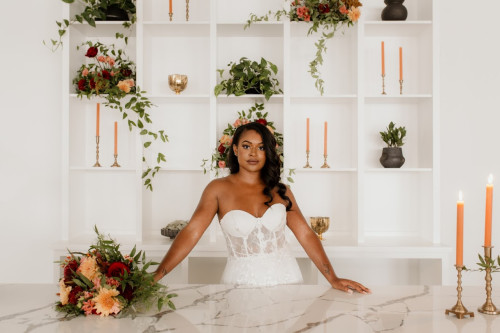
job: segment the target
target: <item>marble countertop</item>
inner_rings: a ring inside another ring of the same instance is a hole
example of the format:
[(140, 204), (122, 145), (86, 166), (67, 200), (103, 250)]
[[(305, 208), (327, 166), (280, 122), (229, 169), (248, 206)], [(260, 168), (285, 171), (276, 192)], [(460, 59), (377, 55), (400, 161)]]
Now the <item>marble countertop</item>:
[[(500, 316), (480, 314), (476, 309), (486, 301), (484, 287), (464, 287), (462, 300), (465, 306), (475, 314), (475, 318), (458, 319), (443, 312), (456, 304), (456, 288), (436, 286), (410, 286), (374, 287), (372, 295), (348, 294), (320, 285), (292, 285), (258, 288), (224, 285), (170, 285), (169, 290), (178, 294), (173, 300), (177, 308), (176, 312), (166, 308), (160, 312), (152, 310), (133, 318), (101, 318), (97, 316), (66, 319), (53, 309), (58, 289), (56, 285), (19, 285), (5, 284), (0, 286), (0, 332), (115, 332), (119, 333), (136, 332), (152, 333), (157, 332), (265, 332), (438, 332), (486, 332), (500, 332)], [(500, 290), (493, 288), (493, 302), (500, 307)]]

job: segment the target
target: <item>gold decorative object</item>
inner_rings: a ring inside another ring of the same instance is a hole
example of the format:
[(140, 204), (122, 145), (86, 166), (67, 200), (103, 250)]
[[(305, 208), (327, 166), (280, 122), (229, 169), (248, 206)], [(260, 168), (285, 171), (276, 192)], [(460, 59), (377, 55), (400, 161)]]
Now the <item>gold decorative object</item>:
[(180, 94), (186, 87), (188, 82), (188, 78), (187, 75), (177, 74), (172, 74), (168, 76), (168, 80), (169, 86), (176, 94)]
[(306, 165), (302, 168), (312, 168), (309, 163), (309, 155), (310, 151), (308, 150), (306, 150)]
[(99, 162), (99, 146), (100, 136), (96, 136), (96, 161), (94, 165), (92, 166), (95, 167), (101, 167), (100, 163)]
[[(491, 272), (491, 268), (486, 268), (486, 274), (485, 278), (486, 282), (486, 293), (487, 297), (486, 301), (483, 306), (478, 309), (478, 311), (485, 314), (496, 315), (500, 314), (500, 312), (493, 303), (491, 297), (492, 287), (491, 283), (492, 279)], [(485, 261), (487, 261), (491, 258), (492, 246), (484, 246), (484, 251)]]
[(169, 12), (169, 20), (172, 21), (173, 17), (173, 13), (171, 12)]
[(380, 75), (382, 76), (382, 93), (380, 94), (385, 95), (386, 95), (385, 88), (385, 74)]
[(189, 21), (189, 0), (186, 0), (186, 21)]
[(321, 241), (323, 238), (322, 234), (328, 230), (330, 222), (330, 218), (328, 217), (310, 217), (310, 222), (312, 230), (315, 231)]
[(400, 95), (404, 94), (403, 93), (403, 80), (399, 80), (400, 86)]
[(114, 163), (110, 166), (113, 167), (121, 167), (117, 162), (117, 156), (119, 155), (115, 154), (114, 155)]
[(327, 163), (327, 156), (329, 156), (325, 154), (324, 157), (324, 164), (320, 167), (323, 168), (330, 168), (330, 167)]
[(469, 312), (462, 303), (461, 298), (462, 287), (461, 284), (462, 284), (461, 279), (461, 271), (463, 270), (463, 266), (457, 266), (455, 265), (456, 268), (458, 273), (457, 274), (458, 281), (457, 286), (457, 293), (458, 291), (457, 297), (457, 301), (456, 305), (451, 308), (446, 310), (445, 313), (447, 316), (450, 312), (451, 313), (456, 315), (458, 319), (462, 319), (465, 316), (475, 317), (473, 312)]

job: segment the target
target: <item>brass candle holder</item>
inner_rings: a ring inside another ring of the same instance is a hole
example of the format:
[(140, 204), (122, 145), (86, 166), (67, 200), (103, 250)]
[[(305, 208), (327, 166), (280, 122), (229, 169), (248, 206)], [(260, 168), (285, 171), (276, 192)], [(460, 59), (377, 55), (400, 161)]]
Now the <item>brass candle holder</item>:
[(327, 163), (327, 156), (329, 155), (325, 154), (324, 157), (324, 164), (320, 167), (323, 168), (330, 168), (330, 167)]
[(463, 266), (459, 266), (455, 265), (455, 266), (457, 270), (457, 301), (456, 305), (451, 308), (446, 310), (445, 313), (447, 316), (450, 312), (451, 313), (456, 315), (458, 319), (462, 319), (465, 316), (475, 317), (473, 312), (469, 312), (462, 303), (461, 298), (462, 288), (461, 283), (462, 285), (461, 278), (461, 273), (463, 269)]
[(94, 165), (92, 166), (95, 167), (101, 167), (100, 163), (99, 162), (99, 146), (100, 136), (96, 136), (96, 161)]
[(115, 154), (114, 155), (114, 163), (110, 166), (113, 167), (122, 167), (118, 164), (117, 160), (117, 156), (119, 155)]
[(382, 76), (382, 93), (380, 94), (385, 95), (386, 95), (385, 88), (385, 74), (380, 75)]
[(328, 230), (329, 228), (330, 222), (330, 218), (328, 217), (310, 217), (310, 221), (311, 229), (317, 234), (319, 239), (323, 241), (323, 237), (322, 234)]
[(171, 12), (169, 12), (169, 20), (172, 21), (173, 17), (173, 13)]
[(186, 21), (189, 21), (189, 0), (186, 0)]
[(306, 165), (302, 168), (312, 168), (309, 163), (309, 155), (310, 151), (308, 150), (306, 150)]
[[(492, 280), (491, 272), (491, 268), (485, 268), (486, 273), (485, 277), (486, 283), (486, 295), (487, 297), (485, 302), (482, 307), (478, 308), (478, 311), (482, 313), (492, 315), (496, 315), (500, 314), (500, 312), (493, 303), (491, 298), (492, 288), (491, 282)], [(484, 250), (485, 260), (487, 261), (491, 258), (492, 246), (484, 246)]]
[(400, 88), (400, 95), (404, 94), (403, 93), (403, 80), (399, 80)]

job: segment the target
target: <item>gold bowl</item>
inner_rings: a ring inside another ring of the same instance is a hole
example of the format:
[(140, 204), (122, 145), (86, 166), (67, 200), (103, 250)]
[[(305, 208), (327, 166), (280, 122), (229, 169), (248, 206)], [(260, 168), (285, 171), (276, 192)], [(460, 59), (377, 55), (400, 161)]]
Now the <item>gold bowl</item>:
[(188, 82), (188, 78), (187, 75), (177, 74), (172, 74), (168, 76), (168, 81), (170, 89), (174, 91), (177, 95), (178, 94), (186, 88)]
[(328, 217), (310, 217), (310, 222), (312, 230), (315, 231), (321, 241), (323, 238), (322, 234), (328, 230), (330, 223), (330, 218)]

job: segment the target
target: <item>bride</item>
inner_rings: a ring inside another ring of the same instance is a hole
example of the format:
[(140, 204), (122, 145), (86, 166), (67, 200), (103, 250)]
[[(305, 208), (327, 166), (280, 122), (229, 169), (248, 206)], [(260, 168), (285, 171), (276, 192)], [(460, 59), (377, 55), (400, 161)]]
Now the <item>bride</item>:
[(334, 288), (350, 293), (354, 290), (361, 293), (370, 293), (369, 289), (354, 281), (337, 277), (319, 239), (308, 225), (300, 210), (290, 189), (280, 182), (280, 161), (276, 149), (276, 142), (274, 136), (264, 125), (254, 122), (238, 127), (234, 135), (232, 147), (228, 155), (229, 176), (214, 180), (208, 184), (189, 223), (177, 236), (155, 273), (155, 281), (159, 280), (174, 268), (189, 254), (211, 222), (216, 213), (227, 243), (228, 259), (221, 283), (227, 284), (266, 286), (282, 284), (302, 283), (302, 276), (295, 258), (288, 251), (285, 238), (285, 225), (291, 230), (308, 255), (330, 284)]

